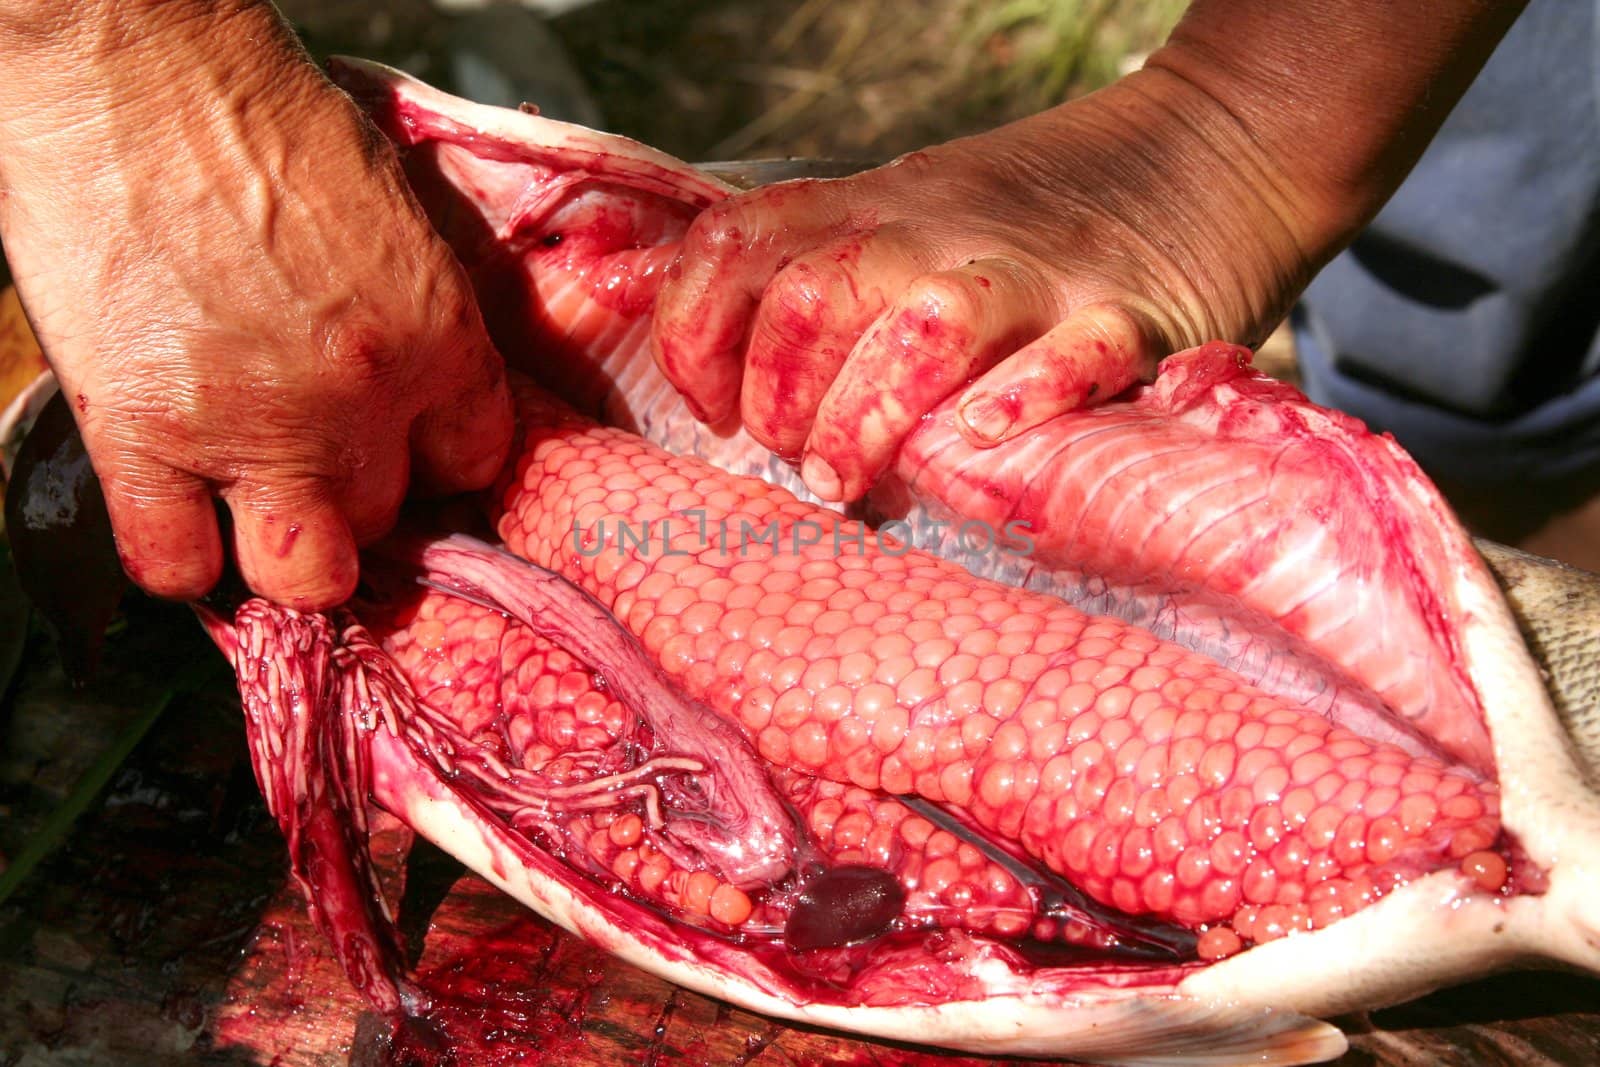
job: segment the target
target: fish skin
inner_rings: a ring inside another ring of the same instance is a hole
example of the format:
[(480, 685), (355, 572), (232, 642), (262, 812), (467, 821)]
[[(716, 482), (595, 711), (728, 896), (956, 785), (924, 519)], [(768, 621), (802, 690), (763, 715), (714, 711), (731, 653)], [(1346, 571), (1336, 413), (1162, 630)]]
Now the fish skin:
[[(1171, 982), (1082, 992), (1068, 1000), (1049, 986), (1013, 977), (1007, 987), (994, 981), (999, 971), (975, 960), (973, 973), (993, 989), (984, 999), (898, 1007), (848, 1007), (798, 1000), (735, 972), (709, 967), (666, 925), (641, 931), (637, 917), (621, 919), (603, 909), (604, 897), (576, 890), (562, 870), (516, 836), (483, 818), (436, 777), (430, 788), (388, 788), (397, 778), (379, 776), (374, 797), (379, 804), (525, 906), (623, 960), (684, 987), (768, 1015), (804, 1024), (986, 1055), (1065, 1056), (1103, 1064), (1194, 1065), (1250, 1063), (1291, 1065), (1321, 1062), (1342, 1055), (1349, 1043), (1336, 1027), (1290, 1012), (1172, 994)], [(373, 736), (372, 761), (379, 767), (416, 767), (413, 754), (381, 731)], [(511, 868), (497, 860), (521, 847), (525, 863)]]
[[(1446, 565), (1467, 568), (1466, 581), (1490, 581), (1444, 504), (1408, 456), (1346, 416), (1311, 405), (1292, 388), (1250, 371), (1244, 348), (1217, 345), (1189, 354), (1187, 374), (1167, 374), (1125, 399), (1057, 419), (1006, 445), (979, 451), (960, 439), (952, 401), (929, 414), (900, 450), (893, 477), (873, 493), (873, 512), (890, 518), (934, 500), (965, 517), (994, 521), (1011, 513), (1038, 525), (1037, 563), (1081, 567), (1087, 547), (1115, 571), (1132, 566), (1194, 575), (1270, 618), (1354, 675), (1367, 670), (1373, 687), (1462, 758), (1482, 768), (1490, 758), (1477, 695), (1461, 675), (1449, 583), (1412, 581), (1411, 573), (1435, 574)], [(470, 273), (495, 341), (508, 359), (574, 406), (678, 454), (693, 454), (733, 473), (756, 475), (812, 502), (793, 469), (756, 444), (741, 427), (700, 427), (648, 356), (649, 304), (637, 302), (641, 284), (661, 281), (693, 208), (733, 190), (674, 160), (682, 199), (662, 200), (666, 157), (618, 137), (602, 152), (592, 131), (467, 102), (370, 67), (347, 64), (334, 70), (401, 148), (402, 164)], [(1158, 479), (1129, 479), (1118, 463), (1151, 470), (1142, 442), (1158, 439), (1177, 462), (1198, 459), (1210, 503), (1189, 501)], [(1149, 496), (1146, 518), (1168, 507), (1211, 508), (1215, 526), (1187, 544), (1132, 526), (1122, 509)], [(581, 141), (585, 192), (559, 203), (547, 191), (564, 187), (560, 160), (549, 146)], [(1387, 534), (1366, 522), (1364, 510), (1345, 504), (1387, 491), (1394, 499), (1380, 513), (1398, 527)], [(1338, 574), (1361, 603), (1351, 607), (1330, 596), (1325, 574)], [(604, 176), (590, 160), (622, 158), (643, 150), (641, 162)], [(505, 164), (528, 144), (520, 189)], [(1406, 557), (1409, 540), (1449, 563)], [(1217, 438), (1228, 440), (1239, 458), (1200, 446)], [(1238, 476), (1257, 463), (1274, 474), (1254, 480)], [(480, 176), (482, 152), (492, 154), (496, 166)], [(1088, 465), (1077, 458), (1086, 450), (1106, 454)], [(1360, 539), (1384, 548), (1374, 561)], [(442, 181), (457, 192), (430, 198)], [(1304, 561), (1279, 547), (1287, 537)], [(619, 287), (631, 294), (625, 306), (615, 302)], [(1276, 453), (1259, 439), (1281, 437)], [(641, 254), (657, 267), (639, 272)]]
[[(1584, 786), (1538, 675), (1499, 598), (1465, 540), (1458, 536), (1447, 557), (1452, 575), (1447, 593), (1456, 599), (1467, 620), (1463, 631), (1464, 659), (1477, 691), (1495, 694), (1489, 717), (1497, 759), (1508, 782), (1508, 815), (1516, 808), (1518, 826), (1535, 860), (1564, 867), (1569, 873), (1551, 884), (1596, 884), (1595, 873), (1571, 857), (1587, 842), (1593, 848), (1595, 797)], [(1395, 967), (1393, 980), (1297, 982), (1256, 983), (1244, 961), (1264, 955), (1258, 948), (1209, 971), (1212, 989), (1325, 1011), (1352, 998), (1384, 1003), (1506, 959), (1518, 950), (1504, 948), (1514, 940), (1492, 933), (1495, 921), (1465, 938), (1443, 939), (1461, 952), (1442, 953), (1443, 966), (1411, 965), (1394, 949), (1405, 937), (1390, 937), (1386, 947), (1401, 960), (1385, 959), (1381, 965)], [(630, 352), (615, 348), (597, 353), (596, 377), (615, 384), (600, 404), (612, 418), (633, 423), (649, 437), (674, 449), (700, 452), (732, 470), (761, 462), (738, 434), (719, 435), (691, 426), (662, 382)], [(509, 116), (461, 102), (377, 69), (351, 70), (346, 84), (355, 83), (369, 97), (390, 94), (422, 109), (443, 108), (490, 139), (544, 136)], [(1510, 924), (1529, 940), (1524, 950), (1547, 951), (1593, 968), (1597, 962), (1588, 929), (1593, 927), (1592, 907), (1556, 894), (1561, 906), (1549, 910), (1566, 923), (1565, 938), (1536, 930), (1537, 919)], [(1423, 878), (1390, 898), (1380, 916), (1403, 912), (1406, 901), (1455, 896), (1459, 884), (1437, 885)], [(1350, 953), (1337, 948), (1341, 928), (1350, 931), (1344, 940), (1356, 940), (1360, 931), (1348, 921), (1296, 941), (1302, 950), (1328, 944), (1336, 967), (1351, 963)], [(1543, 822), (1552, 811), (1570, 810), (1575, 838), (1555, 833)], [(541, 279), (533, 274), (534, 289), (540, 291)]]
[[(1476, 689), (1484, 693), (1495, 755), (1500, 770), (1506, 823), (1517, 831), (1531, 859), (1548, 870), (1549, 887), (1542, 897), (1523, 896), (1510, 901), (1463, 901), (1461, 881), (1446, 871), (1419, 879), (1370, 908), (1323, 931), (1259, 947), (1184, 978), (1179, 991), (1208, 1004), (1285, 1006), (1317, 1014), (1385, 1003), (1487, 968), (1538, 954), (1600, 970), (1600, 944), (1593, 900), (1600, 829), (1595, 800), (1571, 754), (1571, 747), (1502, 600), (1481, 578), (1481, 568), (1463, 557), (1453, 594), (1469, 618), (1461, 636), (1462, 654)], [(1155, 1033), (1135, 1030), (1116, 1034), (1129, 1055), (1160, 1058)], [(1288, 1045), (1269, 1036), (1264, 1047), (1284, 1054)], [(456, 121), (476, 122), (477, 112), (460, 107)], [(1115, 1058), (1124, 1054), (1101, 1048), (1089, 1054)], [(1056, 1032), (1049, 1040), (1062, 1040), (1058, 1025), (1034, 1022)], [(983, 1026), (979, 1011), (961, 1025)], [(388, 79), (390, 75), (368, 70), (367, 76)], [(1325, 1036), (1318, 1055), (1329, 1054)], [(736, 462), (753, 461), (747, 451)]]
[[(511, 895), (566, 928), (626, 960), (688, 988), (782, 1018), (890, 1038), (990, 1054), (1070, 1056), (1101, 1063), (1283, 1063), (1313, 1062), (1340, 1054), (1347, 1045), (1337, 1029), (1286, 1011), (1173, 995), (1173, 984), (1190, 966), (1120, 971), (1115, 966), (1088, 977), (1075, 968), (1015, 968), (1004, 953), (985, 950), (941, 961), (942, 981), (981, 987), (983, 997), (957, 996), (937, 1004), (843, 1006), (803, 994), (787, 979), (759, 962), (731, 969), (708, 964), (693, 935), (651, 913), (623, 907), (612, 894), (583, 892), (571, 869), (480, 812), (397, 735), (379, 727), (368, 734), (375, 801)], [(475, 550), (451, 536), (420, 548), (422, 566), (447, 571), (451, 555)], [(897, 981), (894, 959), (876, 965), (889, 982)]]
[(1600, 575), (1478, 538), (1475, 543), (1494, 573), (1530, 649), (1540, 665), (1565, 732), (1572, 742), (1591, 788), (1600, 789)]
[[(1051, 598), (986, 581), (919, 551), (894, 551), (836, 514), (754, 480), (732, 478), (704, 463), (647, 447), (620, 430), (574, 424), (533, 389), (514, 390), (525, 439), (512, 476), (497, 494), (497, 532), (512, 553), (566, 575), (609, 607), (688, 694), (741, 725), (766, 761), (896, 795), (912, 794), (965, 811), (988, 831), (1017, 843), (1100, 902), (1188, 924), (1244, 921), (1246, 902), (1314, 913), (1302, 894), (1313, 882), (1341, 892), (1348, 908), (1396, 865), (1449, 866), (1446, 841), (1472, 827), (1486, 847), (1498, 835), (1493, 792), (1438, 761), (1361, 740), (1247, 685), (1205, 657), (1159, 642), (1137, 627), (1084, 614)], [(1158, 877), (1171, 870), (1106, 870), (1098, 856), (1169, 847), (1204, 871), (1188, 888)], [(1382, 820), (1414, 797), (1440, 812), (1397, 844), (1343, 850), (1348, 839), (1371, 842)], [(1283, 869), (1269, 826), (1297, 791), (1304, 796), (1306, 833), (1281, 832), (1307, 854), (1297, 868)], [(640, 530), (676, 515), (701, 516), (709, 535), (683, 519), (670, 547), (623, 545), (618, 524)], [(1208, 858), (1229, 832), (1250, 852), (1249, 866), (1230, 872)], [(1393, 781), (1340, 778), (1343, 759), (1392, 763)], [(725, 543), (718, 530), (773, 530), (772, 543)], [(1454, 795), (1470, 798), (1463, 823), (1445, 819)], [(1325, 843), (1310, 838), (1323, 814), (1333, 815)], [(1273, 773), (1284, 783), (1265, 798), (1258, 783)], [(1339, 759), (1292, 757), (1332, 747)], [(1321, 869), (1329, 873), (1302, 879), (1289, 872)], [(1328, 793), (1313, 801), (1312, 783)]]
[[(1191, 993), (1289, 1005), (1321, 1016), (1392, 1003), (1500, 968), (1546, 960), (1600, 972), (1600, 847), (1600, 800), (1588, 783), (1506, 605), (1496, 591), (1473, 587), (1464, 595), (1465, 607), (1478, 621), (1463, 635), (1475, 682), (1491, 697), (1487, 708), (1499, 769), (1504, 823), (1547, 879), (1543, 893), (1500, 900), (1466, 900), (1446, 871), (1417, 880), (1356, 915), (1303, 938), (1287, 953), (1288, 942), (1261, 946), (1190, 977), (1179, 987)], [(1305, 981), (1307, 972), (1338, 980)]]
[[(416, 698), (357, 622), (338, 624), (252, 599), (240, 607), (236, 622), (202, 608), (202, 621), (238, 670), (242, 694), (255, 711), (246, 719), (253, 756), (273, 799), (273, 811), (291, 844), (291, 861), (316, 919), (348, 970), (379, 1003), (425, 1013), (429, 1005), (394, 963), (393, 930), (382, 896), (359, 891), (371, 871), (358, 845), (363, 808), (350, 802), (364, 795), (503, 890), (569, 931), (681, 986), (795, 1022), (992, 1055), (1069, 1055), (1092, 1062), (1142, 1064), (1310, 1063), (1337, 1056), (1347, 1045), (1338, 1029), (1291, 1012), (1173, 994), (1173, 984), (1185, 967), (1017, 968), (1008, 949), (977, 940), (939, 958), (940, 981), (982, 991), (933, 1004), (843, 1005), (809, 994), (756, 958), (728, 968), (715, 961), (727, 948), (612, 893), (596, 892), (586, 876), (491, 816), (420, 748), (404, 711)], [(287, 646), (273, 632), (284, 626), (304, 666), (324, 679), (312, 685), (279, 685), (275, 680), (301, 672), (302, 665), (282, 662)], [(423, 567), (473, 548), (449, 536), (420, 548)], [(900, 982), (901, 960), (893, 957), (872, 965), (890, 983)], [(317, 895), (330, 863), (339, 891), (336, 902)], [(354, 663), (363, 670), (329, 677), (328, 666)], [(341, 760), (314, 755), (331, 747), (344, 753)]]

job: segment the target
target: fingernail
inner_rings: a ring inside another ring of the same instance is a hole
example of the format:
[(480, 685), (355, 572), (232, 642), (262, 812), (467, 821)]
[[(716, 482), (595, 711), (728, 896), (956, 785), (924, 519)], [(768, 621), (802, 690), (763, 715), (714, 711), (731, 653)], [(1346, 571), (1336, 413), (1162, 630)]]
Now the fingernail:
[(837, 501), (842, 499), (842, 489), (839, 476), (832, 466), (815, 454), (809, 454), (804, 459), (801, 469), (802, 480), (815, 495), (826, 501)]
[(984, 395), (969, 400), (960, 409), (960, 418), (973, 436), (991, 442), (999, 442), (1015, 423), (1018, 415), (1017, 402), (993, 395)]

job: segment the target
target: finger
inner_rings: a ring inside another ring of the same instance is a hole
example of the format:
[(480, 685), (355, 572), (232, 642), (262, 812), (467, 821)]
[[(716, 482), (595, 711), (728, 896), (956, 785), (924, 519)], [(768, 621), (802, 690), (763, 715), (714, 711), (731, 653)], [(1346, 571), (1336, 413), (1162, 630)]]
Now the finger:
[(426, 491), (444, 494), (482, 489), (492, 483), (501, 470), (510, 451), (514, 429), (512, 402), (501, 358), (485, 338), (464, 357), (465, 370), (454, 378), (458, 383), (446, 398), (426, 409), (411, 427), (411, 448), (416, 482)]
[(719, 423), (734, 414), (739, 403), (745, 342), (762, 292), (776, 271), (799, 254), (826, 239), (846, 220), (843, 198), (832, 193), (832, 183), (792, 182), (769, 187), (712, 206), (698, 216), (684, 237), (681, 255), (671, 268), (656, 303), (651, 330), (651, 351), (658, 367), (700, 421)]
[(356, 546), (344, 514), (333, 502), (325, 485), (306, 482), (296, 484), (230, 489), (225, 495), (232, 515), (235, 558), (246, 584), (258, 594), (281, 604), (304, 611), (324, 610), (346, 601), (353, 592), (359, 575)]
[(865, 333), (820, 405), (801, 469), (806, 485), (826, 500), (853, 500), (863, 495), (925, 413), (984, 370), (1048, 328), (1053, 304), (1047, 291), (1018, 268), (1002, 261), (986, 260), (919, 278)]
[(108, 466), (100, 479), (122, 566), (132, 581), (153, 595), (179, 600), (195, 600), (209, 591), (220, 577), (224, 557), (210, 488), (199, 478), (164, 466), (139, 464)]
[(1081, 307), (1039, 339), (1020, 350), (968, 388), (958, 405), (957, 427), (970, 442), (982, 448), (998, 444), (1061, 413), (1110, 399), (1137, 381), (1151, 376), (1162, 353), (1158, 334), (1137, 314), (1115, 305), (1101, 304)]
[(357, 547), (369, 546), (394, 528), (407, 493), (410, 464), (404, 441), (395, 441), (391, 447), (368, 459), (358, 470), (350, 472), (336, 498)]
[(892, 236), (881, 234), (839, 242), (795, 260), (774, 277), (762, 296), (745, 356), (740, 408), (742, 422), (754, 438), (785, 459), (797, 460), (812, 426), (820, 402), (863, 333), (888, 305), (891, 294), (901, 292), (920, 271), (911, 254)]

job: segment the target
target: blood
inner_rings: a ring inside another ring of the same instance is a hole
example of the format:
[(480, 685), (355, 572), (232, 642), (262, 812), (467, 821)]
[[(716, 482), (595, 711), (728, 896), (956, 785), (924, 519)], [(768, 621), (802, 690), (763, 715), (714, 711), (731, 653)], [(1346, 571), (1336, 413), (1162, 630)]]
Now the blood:
[[(1023, 402), (1020, 388), (1013, 387), (996, 394), (992, 394), (990, 399), (997, 409), (1013, 421), (1020, 417), (1023, 409)], [(1070, 390), (1063, 390), (1063, 394), (1070, 394)]]
[(906, 900), (905, 891), (893, 875), (882, 869), (860, 866), (839, 866), (824, 872), (806, 883), (785, 925), (784, 938), (792, 948), (802, 951), (824, 948), (835, 948), (872, 939), (886, 932), (900, 915)]
[(606, 976), (588, 948), (568, 938), (537, 916), (526, 915), (498, 929), (460, 944), (450, 958), (417, 974), (417, 986), (429, 1006), (420, 1013), (394, 1016), (387, 1046), (376, 1059), (384, 1063), (430, 1067), (559, 1063), (587, 1051), (585, 1027), (589, 1005)]
[[(804, 574), (740, 576), (714, 558), (668, 569), (639, 559), (604, 564), (561, 559), (558, 551), (581, 521), (564, 507), (630, 513), (733, 497), (736, 506), (824, 518), (797, 503), (749, 492), (717, 473), (603, 430), (586, 430), (542, 400), (524, 412), (529, 457), (505, 503), (525, 510), (499, 529), (513, 549), (581, 580), (637, 634), (661, 668), (700, 695), (734, 693), (739, 706), (717, 709), (739, 722), (766, 761), (834, 775), (891, 794), (917, 793), (971, 811), (987, 833), (1019, 843), (1114, 909), (1170, 917), (1199, 932), (1202, 954), (1215, 957), (1364, 906), (1416, 873), (1455, 866), (1488, 890), (1505, 884), (1492, 782), (1392, 743), (1332, 732), (1315, 714), (1282, 707), (1219, 668), (1109, 619), (1036, 624), (1023, 601), (927, 563), (871, 562), (881, 594), (860, 593), (824, 558), (807, 559)], [(1125, 506), (1171, 521), (1172, 459), (1160, 484), (1101, 494), (1102, 482), (1148, 468), (1153, 435), (1172, 434), (1172, 455), (1213, 456), (1194, 441), (1271, 448), (1260, 468), (1293, 473), (1285, 443), (1309, 441), (1312, 461), (1331, 456), (1344, 424), (1323, 425), (1278, 386), (1258, 384), (1242, 351), (1218, 346), (1175, 358), (1177, 371), (1059, 433), (1029, 437), (1037, 456), (1008, 470), (1001, 449), (972, 460), (958, 448), (908, 454), (933, 474), (922, 487), (973, 518), (1000, 508), (1061, 539), (1044, 546), (1059, 554), (1088, 549), (1130, 569), (1168, 536), (1184, 542), (1171, 564), (1181, 579), (1240, 588), (1283, 547), (1276, 533), (1226, 532), (1166, 521), (1141, 536), (1116, 535)], [(409, 112), (390, 122), (406, 145), (436, 137), (442, 150), (530, 168), (530, 181), (510, 204), (479, 204), (504, 227), (463, 255), (476, 279), (524, 293), (519, 311), (552, 352), (592, 355), (638, 329), (697, 201), (649, 218), (670, 196), (633, 187), (601, 196), (572, 192), (548, 166), (441, 117)], [(665, 926), (655, 905), (623, 892), (599, 893), (593, 904), (647, 950), (666, 937), (724, 973), (773, 980), (798, 999), (830, 1003), (894, 1003), (934, 987), (938, 997), (980, 996), (983, 982), (944, 964), (980, 942), (969, 930), (895, 927), (904, 905), (882, 873), (824, 877), (798, 909), (790, 944), (685, 921)], [(1181, 968), (1132, 965), (1089, 949), (1032, 943), (1027, 934), (1059, 934), (1054, 914), (1015, 916), (1014, 940), (981, 938), (983, 946), (1023, 966), (1033, 956), (1072, 962), (1060, 990), (1102, 989), (1107, 969), (1145, 981)], [(686, 373), (707, 349), (736, 354), (745, 321), (734, 315), (659, 338), (664, 363)], [(952, 721), (993, 719), (975, 741), (910, 721), (927, 709), (914, 651), (953, 673), (941, 696)], [(952, 331), (925, 310), (888, 328), (906, 354), (951, 341)], [(1391, 811), (1409, 771), (1408, 796), (1434, 800), (1442, 819), (1412, 834)], [(971, 889), (950, 866), (927, 864), (927, 887), (961, 907)], [(1374, 589), (1427, 585), (1421, 561), (1403, 559), (1374, 576)], [(715, 212), (711, 250), (737, 259), (741, 220)], [(737, 623), (752, 637), (724, 667), (721, 624), (760, 607), (764, 615)], [(816, 621), (830, 613), (873, 632), (836, 647)], [(1060, 475), (1049, 447), (1102, 458), (1100, 469)], [(1047, 667), (1061, 675), (1042, 709), (1020, 705)], [(1439, 743), (1470, 762), (1485, 738), (1481, 730)], [(1410, 517), (1373, 535), (1383, 545), (1420, 537)], [(568, 162), (585, 184), (606, 165), (574, 148)], [(1204, 756), (1225, 768), (1207, 785), (1184, 769)], [(1334, 768), (1311, 773), (1290, 757), (1326, 750)], [(1422, 602), (1420, 631), (1448, 628), (1440, 606)], [(583, 299), (553, 311), (548, 300), (566, 285)], [(492, 859), (498, 871), (533, 862), (508, 850)], [(1091, 396), (1103, 378), (1089, 374), (1064, 386)], [(821, 688), (849, 674), (855, 687), (842, 699)], [(703, 879), (683, 897), (707, 904), (713, 892)], [(1055, 808), (1028, 800), (1047, 781)], [(1316, 514), (1301, 495), (1282, 515)], [(948, 425), (924, 422), (918, 437), (936, 439)], [(1024, 405), (1015, 391), (999, 400), (1016, 417)], [(1079, 752), (1095, 754), (1080, 769), (1060, 763)], [(822, 714), (855, 701), (855, 718)], [(1209, 575), (1197, 569), (1209, 557), (1228, 560)], [(1447, 640), (1442, 673), (1459, 672)], [(1022, 678), (1012, 668), (1026, 656), (1038, 661)], [(1022, 825), (1029, 811), (1066, 812)], [(772, 193), (773, 200), (806, 194), (799, 186)], [(801, 680), (817, 671), (835, 676), (815, 686)], [(1035, 638), (1061, 639), (1036, 653)], [(1187, 869), (1197, 884), (1174, 888)], [(1354, 467), (1382, 465), (1367, 454)]]

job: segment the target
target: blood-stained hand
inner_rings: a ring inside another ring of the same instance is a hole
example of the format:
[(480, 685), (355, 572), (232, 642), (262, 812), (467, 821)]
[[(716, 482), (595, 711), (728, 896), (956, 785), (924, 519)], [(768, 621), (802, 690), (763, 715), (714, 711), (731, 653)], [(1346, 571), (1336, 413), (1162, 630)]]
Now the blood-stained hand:
[(232, 548), (242, 575), (255, 591), (291, 606), (318, 610), (348, 598), (357, 580), (357, 548), (389, 530), (412, 480), (439, 491), (480, 488), (493, 479), (509, 447), (512, 425), (502, 363), (485, 334), (466, 276), (415, 204), (391, 149), (295, 46), (269, 5), (184, 3), (77, 4), (79, 22), (6, 22), (0, 1), (0, 33), (12, 61), (40, 77), (0, 88), (0, 233), (25, 306), (73, 409), (104, 490), (124, 567), (147, 591), (184, 599), (205, 593), (219, 577), (225, 553), (212, 496), (220, 495), (231, 513)]
[(919, 152), (852, 178), (773, 185), (715, 205), (694, 222), (655, 309), (652, 340), (656, 362), (701, 418), (716, 425), (737, 415), (756, 439), (800, 465), (805, 483), (824, 500), (851, 500), (863, 494), (927, 411), (955, 395), (960, 431), (979, 447), (999, 443), (1063, 411), (1107, 399), (1153, 373), (1161, 357), (1208, 340), (1261, 341), (1321, 264), (1342, 247), (1396, 185), (1515, 12), (1450, 0), (1451, 20), (1429, 23), (1419, 14), (1338, 2), (1320, 16), (1312, 2), (1197, 0), (1170, 42), (1140, 71), (1097, 93), (994, 131)]
[(831, 181), (800, 181), (761, 189), (711, 208), (697, 220), (657, 306), (653, 339), (660, 368), (709, 422), (739, 414), (750, 433), (782, 456), (801, 458), (805, 483), (824, 499), (852, 500), (864, 492), (926, 412), (959, 391), (958, 426), (976, 445), (996, 444), (1062, 411), (1105, 399), (1153, 373), (1160, 357), (1211, 337), (1250, 338), (1269, 328), (1307, 266), (1268, 197), (1256, 196), (1231, 159), (1194, 137), (1173, 137), (1163, 105), (1122, 87), (999, 130), (919, 152), (862, 175)]

